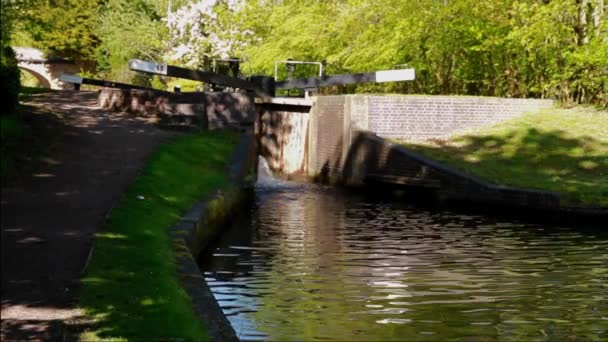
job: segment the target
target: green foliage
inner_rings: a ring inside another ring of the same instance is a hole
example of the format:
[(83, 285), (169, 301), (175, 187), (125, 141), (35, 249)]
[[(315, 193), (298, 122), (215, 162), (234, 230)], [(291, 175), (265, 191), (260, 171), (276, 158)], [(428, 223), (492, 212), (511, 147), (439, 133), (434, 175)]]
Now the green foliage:
[(407, 143), (407, 147), (420, 151), (442, 161), (495, 183), (558, 192), (564, 194), (568, 202), (576, 204), (608, 206), (608, 118), (608, 112), (581, 107), (572, 109), (554, 109), (530, 114), (478, 131), (455, 136), (445, 143), (417, 145)]
[[(608, 23), (604, 0), (523, 0), (519, 1), (503, 0), (476, 1), (464, 0), (384, 0), (273, 1), (265, 0), (244, 1), (212, 0), (210, 12), (197, 16), (195, 12), (206, 6), (194, 6), (201, 0), (29, 0), (13, 1), (3, 0), (2, 28), (4, 37), (12, 32), (16, 40), (70, 57), (95, 58), (98, 72), (103, 78), (148, 85), (152, 80), (129, 71), (126, 63), (129, 59), (138, 58), (203, 67), (205, 54), (221, 53), (239, 56), (247, 61), (242, 68), (244, 74), (274, 74), (274, 62), (291, 58), (300, 60), (327, 61), (327, 74), (390, 69), (401, 63), (416, 69), (416, 81), (341, 87), (325, 89), (324, 93), (369, 92), (483, 95), (488, 96), (556, 98), (565, 103), (593, 103), (608, 107)], [(296, 77), (314, 75), (313, 68), (297, 66)], [(286, 77), (283, 67), (279, 77)]]
[(258, 38), (243, 51), (249, 62), (245, 69), (250, 73), (272, 74), (275, 61), (290, 58), (328, 62), (328, 73), (369, 71), (392, 68), (396, 65), (405, 63), (416, 69), (417, 81), (379, 85), (366, 85), (333, 90), (386, 92), (558, 98), (565, 102), (596, 103), (608, 106), (608, 33), (606, 15), (599, 0), (587, 2), (585, 21), (579, 16), (583, 3), (570, 0), (538, 1), (534, 0), (514, 1), (497, 0), (474, 2), (467, 0), (438, 1), (434, 0), (409, 1), (389, 0), (380, 2), (371, 0), (312, 2), (290, 1), (273, 2), (265, 1), (250, 1), (239, 14), (243, 29), (253, 30)]
[(175, 86), (180, 86), (181, 92), (187, 92), (202, 91), (203, 87), (203, 83), (195, 81), (182, 79), (172, 79), (166, 83), (165, 89), (170, 90), (168, 91), (173, 91)]
[(98, 10), (104, 1), (100, 0), (27, 0), (27, 5), (21, 10), (18, 25), (18, 29), (25, 31), (36, 45), (32, 47), (46, 51), (51, 56), (58, 56), (72, 58), (79, 60), (93, 60), (95, 48), (98, 43), (98, 38), (94, 32)]
[(9, 45), (11, 38), (14, 24), (15, 14), (16, 10), (15, 5), (12, 1), (6, 0), (0, 0), (0, 40), (2, 48)]
[(20, 72), (17, 66), (17, 63), (14, 52), (10, 46), (2, 46), (0, 52), (1, 56), (0, 71), (0, 94), (2, 94), (2, 106), (0, 109), (0, 115), (11, 114), (15, 112), (18, 102), (18, 97), (20, 89)]
[(162, 41), (164, 37), (164, 27), (153, 1), (143, 0), (136, 1), (122, 0), (108, 0), (102, 9), (96, 23), (96, 34), (100, 39), (100, 43), (95, 52), (97, 63), (97, 69), (104, 78), (122, 82), (131, 82), (135, 74), (129, 71), (127, 65), (128, 59), (139, 58), (150, 60), (159, 60), (162, 53)]
[(206, 333), (192, 310), (190, 300), (180, 285), (176, 276), (176, 266), (168, 231), (192, 205), (206, 194), (228, 184), (227, 169), (229, 159), (238, 139), (238, 135), (232, 132), (215, 131), (191, 135), (184, 135), (161, 147), (152, 157), (138, 178), (111, 213), (103, 231), (96, 236), (94, 253), (88, 271), (82, 282), (81, 305), (96, 321), (94, 329), (83, 336), (82, 340), (119, 339), (148, 341), (155, 340), (176, 340), (199, 341), (206, 339)]

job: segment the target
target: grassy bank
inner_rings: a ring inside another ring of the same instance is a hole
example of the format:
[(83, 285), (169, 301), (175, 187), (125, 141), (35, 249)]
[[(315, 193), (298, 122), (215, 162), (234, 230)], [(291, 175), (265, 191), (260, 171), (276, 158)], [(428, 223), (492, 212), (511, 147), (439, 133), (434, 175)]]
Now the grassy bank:
[(194, 202), (206, 194), (228, 183), (227, 170), (229, 158), (237, 143), (238, 135), (233, 132), (205, 132), (200, 134), (181, 136), (163, 146), (153, 155), (141, 174), (110, 214), (105, 228), (96, 237), (93, 257), (83, 282), (81, 305), (96, 322), (94, 329), (84, 334), (84, 340), (113, 339), (142, 340), (142, 341), (184, 339), (197, 341), (206, 339), (206, 333), (190, 307), (190, 300), (178, 282), (168, 230)]
[(558, 192), (564, 194), (567, 202), (575, 205), (608, 206), (608, 112), (586, 107), (569, 109), (553, 109), (527, 114), (512, 120), (487, 128), (454, 136), (446, 141), (437, 141), (423, 144), (403, 143), (407, 147), (421, 152), (471, 174), (495, 183), (520, 187)]

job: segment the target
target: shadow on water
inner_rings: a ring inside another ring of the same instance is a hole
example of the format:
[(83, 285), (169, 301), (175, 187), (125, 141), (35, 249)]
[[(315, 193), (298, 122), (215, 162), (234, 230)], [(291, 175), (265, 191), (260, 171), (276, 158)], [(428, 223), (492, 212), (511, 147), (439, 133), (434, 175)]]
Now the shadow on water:
[(603, 251), (608, 242), (608, 233), (603, 229), (580, 229), (574, 226), (537, 224), (485, 215), (474, 215), (376, 198), (316, 185), (296, 189), (260, 189), (249, 215), (238, 221), (206, 255), (201, 255), (199, 262), (208, 282), (233, 325), (244, 339), (363, 340), (460, 340), (601, 339), (607, 332), (603, 318), (607, 309), (603, 289), (608, 269)]

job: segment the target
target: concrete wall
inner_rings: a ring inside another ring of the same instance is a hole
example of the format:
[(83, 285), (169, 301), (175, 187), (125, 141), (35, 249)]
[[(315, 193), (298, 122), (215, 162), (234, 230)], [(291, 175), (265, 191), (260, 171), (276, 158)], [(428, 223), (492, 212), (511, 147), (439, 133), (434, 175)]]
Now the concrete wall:
[(125, 111), (143, 115), (160, 117), (161, 124), (172, 125), (189, 125), (212, 129), (228, 127), (247, 126), (253, 125), (255, 114), (253, 95), (244, 93), (173, 93), (158, 91), (113, 89), (104, 87), (99, 94), (99, 104), (102, 108), (117, 111)]

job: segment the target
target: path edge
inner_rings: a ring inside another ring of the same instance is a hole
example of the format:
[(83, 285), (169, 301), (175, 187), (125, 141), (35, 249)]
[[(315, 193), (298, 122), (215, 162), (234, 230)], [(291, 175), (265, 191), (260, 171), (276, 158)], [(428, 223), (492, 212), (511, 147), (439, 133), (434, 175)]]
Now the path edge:
[(204, 198), (193, 205), (169, 231), (172, 243), (172, 248), (175, 258), (177, 273), (180, 284), (192, 301), (192, 307), (197, 317), (205, 324), (210, 340), (215, 341), (239, 341), (236, 333), (215, 298), (196, 262), (196, 258), (211, 242), (219, 237), (232, 216), (250, 200), (252, 193), (252, 186), (254, 179), (249, 175), (255, 162), (255, 142), (252, 132), (246, 132), (241, 135), (240, 140), (232, 156), (229, 167), (230, 183), (225, 189), (217, 188)]

